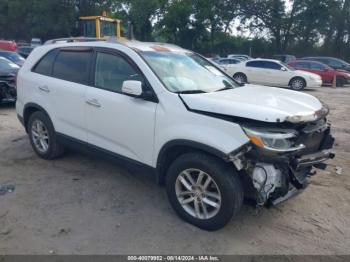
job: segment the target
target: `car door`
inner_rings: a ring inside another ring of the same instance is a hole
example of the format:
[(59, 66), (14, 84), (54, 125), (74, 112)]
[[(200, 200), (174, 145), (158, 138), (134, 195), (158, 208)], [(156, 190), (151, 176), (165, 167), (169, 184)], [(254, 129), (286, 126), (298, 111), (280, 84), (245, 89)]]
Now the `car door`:
[(92, 86), (87, 88), (86, 103), (86, 117), (88, 137), (89, 144), (127, 158), (150, 165), (152, 164), (152, 155), (154, 139), (155, 116), (157, 104), (156, 101), (149, 101), (139, 98), (131, 97), (122, 93), (122, 86), (124, 81), (129, 80), (134, 80), (141, 81), (143, 86), (143, 90), (153, 91), (145, 78), (136, 65), (132, 62), (122, 53), (109, 50), (97, 50), (95, 53), (95, 63), (93, 72)]
[(265, 61), (265, 70), (266, 80), (267, 84), (274, 86), (288, 86), (290, 80), (292, 76), (292, 72), (285, 66), (282, 64), (272, 61)]
[(293, 68), (295, 68), (297, 70), (305, 71), (310, 72), (310, 69), (309, 62), (303, 61), (299, 61), (292, 63)]
[(321, 63), (315, 62), (310, 62), (310, 72), (314, 73), (321, 76), (323, 82), (328, 83), (332, 82), (332, 78), (333, 78), (331, 71), (326, 70), (326, 66), (322, 65)]
[(264, 61), (248, 61), (250, 62), (246, 62), (245, 66), (245, 70), (244, 70), (247, 76), (247, 79), (249, 83), (261, 84), (265, 84), (267, 80), (266, 79), (264, 76), (265, 68)]
[[(37, 91), (40, 95), (42, 100), (45, 100), (41, 104), (46, 105), (45, 108), (48, 112), (54, 124), (55, 131), (70, 137), (86, 142), (87, 140), (87, 134), (85, 130), (85, 96), (87, 85), (89, 81), (89, 76), (93, 52), (92, 48), (78, 47), (70, 47), (66, 48), (56, 49), (48, 53), (33, 70), (37, 74), (36, 78), (37, 84)], [(52, 58), (54, 60), (52, 67), (48, 67)]]

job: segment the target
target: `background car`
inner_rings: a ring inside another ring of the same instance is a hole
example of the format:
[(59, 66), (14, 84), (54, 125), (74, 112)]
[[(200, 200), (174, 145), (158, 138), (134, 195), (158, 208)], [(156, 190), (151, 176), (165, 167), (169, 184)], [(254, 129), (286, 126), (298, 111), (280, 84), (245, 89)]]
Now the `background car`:
[(350, 72), (350, 64), (343, 60), (337, 58), (331, 57), (305, 57), (301, 59), (304, 60), (306, 60), (317, 61), (325, 64), (337, 70), (344, 70)]
[(17, 53), (22, 56), (22, 57), (27, 58), (34, 48), (35, 47), (26, 46), (22, 46), (17, 48)]
[(280, 87), (289, 87), (294, 90), (302, 90), (306, 87), (320, 87), (322, 84), (322, 80), (319, 75), (307, 72), (301, 71), (296, 70), (281, 62), (277, 60), (265, 59), (255, 59), (247, 61), (234, 65), (230, 65), (226, 67), (226, 73), (232, 76), (237, 82), (244, 83), (249, 83)]
[(15, 79), (20, 67), (14, 63), (5, 58), (1, 57), (0, 58), (0, 102), (12, 102), (16, 100), (16, 98)]
[(43, 45), (42, 44), (42, 42), (40, 38), (32, 38), (31, 41), (31, 47), (35, 47)]
[(292, 55), (275, 55), (274, 54), (273, 59), (278, 60), (284, 63), (288, 63), (294, 60), (296, 60), (296, 57)]
[(19, 40), (16, 42), (17, 46), (17, 47), (24, 46), (29, 46), (29, 43), (27, 41), (23, 40)]
[(242, 62), (242, 60), (234, 58), (222, 58), (216, 61), (216, 63), (220, 65), (238, 64), (238, 63)]
[(17, 45), (14, 41), (0, 40), (0, 50), (12, 51), (16, 51), (17, 47)]
[(324, 84), (332, 84), (335, 77), (336, 77), (337, 81), (336, 80), (337, 86), (341, 87), (348, 83), (350, 83), (350, 74), (346, 71), (340, 70), (336, 70), (323, 63), (315, 61), (303, 60), (297, 60), (290, 62), (288, 65), (296, 69), (313, 73), (320, 75)]
[(22, 66), (25, 60), (24, 58), (17, 53), (15, 52), (8, 51), (4, 51), (0, 50), (0, 57), (3, 57), (13, 62), (19, 66)]
[(244, 60), (249, 60), (253, 58), (247, 55), (241, 54), (231, 54), (227, 56), (227, 58), (231, 58), (243, 60), (246, 61)]

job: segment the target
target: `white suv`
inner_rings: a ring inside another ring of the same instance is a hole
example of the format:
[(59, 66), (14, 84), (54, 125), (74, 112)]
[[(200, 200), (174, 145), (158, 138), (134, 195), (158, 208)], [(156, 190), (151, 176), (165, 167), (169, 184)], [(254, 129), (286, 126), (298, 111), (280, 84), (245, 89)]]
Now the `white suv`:
[(67, 147), (102, 153), (152, 171), (160, 183), (165, 183), (171, 205), (184, 220), (206, 230), (215, 230), (224, 226), (240, 209), (244, 198), (254, 199), (259, 206), (271, 203), (275, 204), (288, 198), (306, 185), (307, 178), (312, 172), (313, 167), (324, 168), (323, 161), (334, 156), (330, 150), (334, 142), (326, 118), (328, 110), (319, 100), (309, 95), (287, 90), (238, 84), (213, 64), (197, 54), (172, 45), (127, 41), (121, 42), (95, 42), (51, 44), (36, 48), (19, 71), (17, 82), (18, 96), (16, 108), (18, 116), (28, 133), (34, 151), (45, 160), (60, 157)]

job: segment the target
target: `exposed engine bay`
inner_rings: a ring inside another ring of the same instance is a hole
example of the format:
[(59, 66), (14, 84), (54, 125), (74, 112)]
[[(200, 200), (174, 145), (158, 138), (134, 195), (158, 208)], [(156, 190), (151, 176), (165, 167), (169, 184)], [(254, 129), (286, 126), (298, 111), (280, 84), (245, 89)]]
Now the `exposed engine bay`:
[(328, 124), (325, 117), (316, 121), (282, 128), (271, 127), (267, 126), (253, 129), (252, 127), (244, 128), (251, 142), (230, 159), (245, 177), (249, 177), (248, 182), (252, 186), (248, 198), (254, 198), (258, 206), (262, 206), (268, 204), (277, 204), (291, 197), (307, 186), (309, 177), (315, 173), (314, 168), (322, 169), (326, 168), (325, 160), (333, 158), (335, 155), (331, 150), (334, 143), (334, 139), (330, 133), (330, 124)]

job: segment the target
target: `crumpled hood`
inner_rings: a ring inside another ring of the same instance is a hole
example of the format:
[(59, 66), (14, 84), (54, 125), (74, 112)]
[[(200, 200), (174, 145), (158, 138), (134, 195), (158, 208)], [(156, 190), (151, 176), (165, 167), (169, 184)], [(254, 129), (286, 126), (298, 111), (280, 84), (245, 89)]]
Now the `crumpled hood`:
[(180, 94), (181, 98), (190, 109), (199, 111), (239, 117), (266, 122), (284, 122), (286, 121), (296, 123), (301, 122), (314, 121), (326, 114), (322, 104), (318, 99), (310, 95), (304, 93), (278, 88), (253, 85), (248, 84), (243, 87), (216, 92), (199, 94)]

